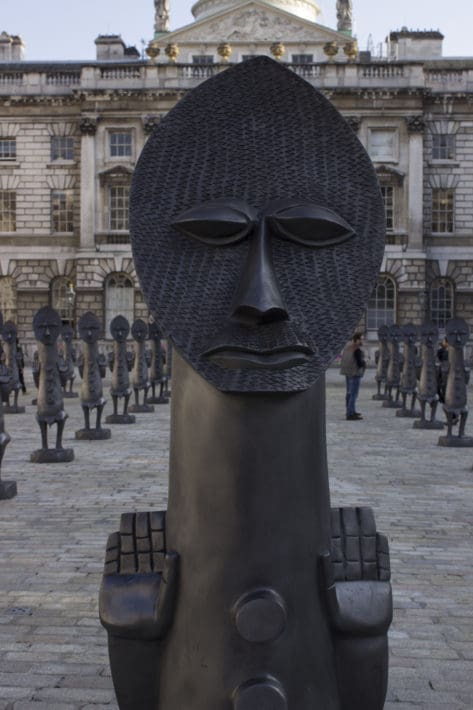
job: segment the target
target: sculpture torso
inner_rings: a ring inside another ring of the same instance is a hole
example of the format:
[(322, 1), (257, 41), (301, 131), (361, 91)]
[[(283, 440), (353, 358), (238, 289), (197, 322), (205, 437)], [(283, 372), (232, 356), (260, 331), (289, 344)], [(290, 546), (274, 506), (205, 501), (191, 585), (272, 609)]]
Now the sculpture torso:
[(418, 398), (423, 401), (431, 402), (437, 398), (437, 380), (435, 360), (435, 350), (433, 344), (429, 345), (425, 343), (422, 343), (421, 348), (421, 355), (422, 361), (421, 372), (418, 391)]
[(130, 393), (126, 341), (122, 342), (115, 340), (114, 345), (114, 361), (111, 382), (111, 394), (120, 397), (124, 396)]
[(163, 357), (161, 349), (161, 345), (160, 340), (152, 339), (152, 352), (150, 370), (150, 378), (151, 382), (155, 382), (160, 383), (163, 377)]
[(465, 378), (465, 370), (463, 350), (463, 346), (454, 347), (450, 345), (448, 347), (448, 359), (449, 367), (445, 397), (444, 410), (448, 412), (457, 413), (465, 411), (467, 402), (467, 392)]
[(382, 382), (386, 380), (387, 376), (387, 372), (389, 364), (389, 352), (387, 344), (385, 340), (379, 340), (379, 355), (377, 367), (377, 374), (376, 379)]
[(37, 417), (39, 421), (43, 421), (49, 423), (60, 421), (67, 418), (63, 408), (63, 399), (57, 359), (57, 353), (55, 345), (46, 345), (42, 342), (38, 342), (38, 348), (40, 368)]
[(10, 373), (10, 385), (11, 389), (21, 389), (21, 386), (19, 382), (19, 373), (17, 357), (17, 352), (16, 341), (17, 340), (13, 339), (5, 342), (6, 360), (6, 364), (9, 369)]
[(415, 391), (417, 382), (416, 363), (416, 351), (414, 343), (404, 343), (404, 360), (400, 383), (401, 392), (406, 393), (411, 393)]
[(83, 378), (81, 386), (81, 400), (82, 406), (86, 406), (92, 408), (104, 403), (105, 401), (102, 395), (102, 382), (100, 374), (98, 355), (98, 344), (84, 342), (84, 355)]
[(387, 382), (389, 386), (395, 386), (399, 385), (400, 381), (400, 359), (399, 344), (397, 340), (396, 341), (390, 340), (388, 344), (389, 356), (390, 356), (388, 368), (387, 373)]
[(132, 375), (132, 384), (135, 389), (144, 389), (149, 386), (148, 377), (148, 370), (146, 360), (146, 355), (145, 351), (146, 345), (145, 341), (135, 341), (135, 357)]

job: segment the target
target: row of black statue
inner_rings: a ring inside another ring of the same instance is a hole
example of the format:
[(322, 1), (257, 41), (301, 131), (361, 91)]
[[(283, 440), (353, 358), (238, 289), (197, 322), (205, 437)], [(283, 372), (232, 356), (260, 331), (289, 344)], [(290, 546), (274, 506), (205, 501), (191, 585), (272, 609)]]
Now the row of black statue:
[[(473, 438), (464, 436), (468, 413), (467, 402), (467, 386), (470, 371), (465, 367), (464, 349), (469, 337), (469, 327), (464, 319), (456, 318), (446, 322), (447, 357), (436, 363), (436, 348), (439, 336), (438, 327), (432, 323), (426, 323), (419, 327), (411, 323), (401, 326), (395, 324), (390, 326), (384, 325), (378, 329), (379, 345), (376, 379), (378, 390), (372, 399), (383, 400), (383, 407), (396, 409), (396, 416), (415, 418), (414, 429), (443, 429), (444, 424), (436, 420), (437, 410), (440, 400), (446, 417), (447, 434), (439, 438), (438, 444), (444, 446), (468, 447), (473, 446)], [(420, 337), (420, 358), (416, 345)], [(401, 341), (404, 345), (403, 354), (399, 351)], [(415, 408), (418, 400), (420, 411)], [(458, 433), (453, 434), (457, 425)]]

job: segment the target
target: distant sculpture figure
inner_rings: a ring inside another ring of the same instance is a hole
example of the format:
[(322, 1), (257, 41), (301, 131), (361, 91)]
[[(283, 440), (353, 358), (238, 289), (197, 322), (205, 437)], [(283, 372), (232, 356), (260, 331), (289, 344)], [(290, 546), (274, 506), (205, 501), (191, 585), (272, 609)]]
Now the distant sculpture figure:
[[(33, 355), (32, 370), (32, 375), (34, 384), (37, 390), (39, 388), (39, 378), (40, 368), (38, 351), (36, 349)], [(35, 406), (37, 405), (37, 396), (32, 400), (31, 404)]]
[[(400, 380), (400, 391), (402, 398), (402, 408), (396, 412), (396, 416), (416, 418), (420, 415), (420, 411), (415, 410), (415, 405), (417, 397), (417, 354), (416, 343), (418, 336), (418, 328), (414, 324), (410, 323), (402, 326), (402, 339), (404, 343), (404, 353), (402, 369)], [(410, 395), (410, 406), (407, 406), (407, 400)]]
[[(438, 338), (438, 327), (433, 323), (426, 323), (421, 326), (420, 332), (421, 346), (421, 370), (417, 396), (420, 403), (421, 411), (421, 417), (413, 423), (413, 427), (419, 429), (443, 429), (443, 424), (435, 419), (439, 400), (437, 390), (437, 377), (435, 359), (435, 348)], [(426, 416), (426, 409), (428, 404), (430, 407), (430, 419), (428, 420)]]
[[(165, 357), (164, 350), (161, 344), (162, 333), (155, 322), (149, 324), (149, 337), (152, 343), (150, 370), (150, 380), (152, 391), (152, 396), (147, 398), (147, 402), (151, 404), (166, 404), (170, 401), (164, 394), (165, 379), (164, 372)], [(159, 396), (156, 395), (156, 389), (159, 385)]]
[[(111, 438), (111, 430), (101, 428), (101, 418), (106, 401), (103, 395), (99, 361), (98, 342), (102, 329), (98, 318), (92, 312), (86, 312), (79, 320), (78, 326), (80, 336), (84, 344), (83, 353), (84, 368), (81, 389), (81, 405), (83, 410), (85, 423), (84, 429), (76, 431), (76, 439), (85, 440), (102, 440)], [(96, 423), (95, 428), (91, 429), (90, 424), (90, 413), (91, 409), (96, 409)]]
[(351, 33), (353, 29), (353, 9), (351, 0), (337, 0), (337, 28), (339, 32)]
[[(375, 379), (377, 384), (377, 393), (371, 398), (374, 400), (383, 401), (387, 399), (386, 387), (387, 373), (389, 362), (388, 340), (389, 328), (387, 325), (381, 325), (378, 330), (378, 336), (379, 342), (377, 368)], [(381, 389), (384, 384), (384, 393), (382, 393)]]
[[(63, 399), (56, 345), (62, 326), (61, 320), (58, 313), (52, 308), (45, 306), (36, 313), (33, 320), (33, 330), (38, 343), (38, 348), (40, 368), (37, 413), (37, 420), (41, 431), (42, 447), (31, 454), (31, 462), (46, 463), (71, 462), (74, 457), (73, 449), (63, 449), (62, 440), (65, 423), (68, 416), (63, 407)], [(48, 442), (47, 427), (57, 423), (56, 447), (52, 449), (48, 448)]]
[[(1, 467), (6, 447), (11, 440), (9, 435), (5, 430), (3, 407), (2, 399), (0, 396), (0, 500), (13, 498), (17, 493), (16, 481), (2, 481), (1, 476)], [(0, 312), (0, 332), (3, 327), (3, 318)], [(0, 387), (1, 385), (2, 372), (0, 368)], [(8, 378), (9, 381), (9, 372), (7, 372)]]
[[(127, 353), (126, 340), (130, 330), (129, 323), (125, 317), (119, 315), (112, 320), (110, 326), (110, 331), (114, 341), (114, 349), (112, 361), (112, 377), (110, 393), (111, 393), (113, 405), (113, 414), (106, 417), (106, 423), (125, 424), (130, 424), (135, 423), (135, 417), (128, 413), (128, 405), (131, 394), (127, 357)], [(123, 413), (118, 415), (118, 400), (123, 398)]]
[[(19, 374), (17, 352), (17, 329), (15, 324), (11, 321), (7, 321), (4, 325), (2, 331), (2, 335), (5, 345), (6, 365), (9, 369), (10, 375), (10, 381), (8, 389), (8, 395), (4, 409), (4, 413), (16, 414), (25, 413), (25, 406), (18, 406), (18, 399), (19, 393), (22, 388), (20, 381)], [(13, 392), (13, 401), (10, 405), (10, 397)]]
[[(401, 358), (399, 349), (399, 345), (402, 335), (401, 328), (397, 325), (392, 325), (389, 327), (388, 340), (389, 364), (388, 364), (386, 384), (387, 400), (383, 402), (383, 407), (392, 408), (398, 408), (402, 406), (399, 400), (400, 396)], [(395, 397), (393, 397), (393, 390), (395, 390)]]
[[(130, 412), (149, 413), (154, 412), (154, 407), (147, 403), (147, 396), (150, 386), (150, 382), (148, 378), (148, 369), (146, 359), (146, 341), (148, 334), (148, 329), (146, 324), (142, 319), (137, 319), (133, 324), (131, 330), (132, 335), (135, 341), (135, 350), (134, 365), (132, 375), (132, 384), (134, 392), (135, 402), (129, 409)], [(140, 392), (143, 392), (143, 401), (140, 405)]]
[[(438, 445), (456, 447), (473, 447), (473, 437), (465, 437), (465, 428), (468, 415), (467, 398), (467, 374), (464, 361), (464, 347), (468, 340), (470, 331), (465, 319), (455, 318), (446, 323), (446, 338), (448, 342), (448, 357), (449, 367), (443, 408), (447, 419), (447, 435), (439, 437)], [(458, 434), (454, 435), (451, 430), (458, 424)]]
[[(75, 398), (79, 396), (77, 392), (73, 392), (73, 385), (75, 377), (75, 372), (74, 365), (76, 361), (76, 356), (72, 342), (74, 333), (73, 328), (69, 325), (64, 325), (61, 334), (64, 345), (64, 349), (62, 355), (62, 360), (60, 363), (61, 383), (63, 387), (63, 396), (66, 398)], [(69, 389), (66, 388), (69, 383)]]
[(168, 32), (169, 30), (170, 13), (169, 10), (169, 0), (155, 0), (155, 33), (159, 33)]

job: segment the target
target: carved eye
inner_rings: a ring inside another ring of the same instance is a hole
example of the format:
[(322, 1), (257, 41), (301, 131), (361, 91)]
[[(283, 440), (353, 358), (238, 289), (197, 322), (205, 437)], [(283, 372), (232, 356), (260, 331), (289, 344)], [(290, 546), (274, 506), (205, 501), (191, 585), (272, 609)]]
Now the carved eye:
[(204, 243), (216, 246), (236, 243), (245, 237), (253, 227), (252, 219), (246, 212), (230, 204), (215, 202), (197, 206), (184, 212), (172, 223), (172, 227), (185, 235), (196, 239)]
[(269, 217), (272, 228), (282, 237), (309, 247), (324, 247), (339, 244), (355, 236), (355, 232), (346, 221), (334, 212), (327, 208), (310, 204), (299, 204), (282, 210)]

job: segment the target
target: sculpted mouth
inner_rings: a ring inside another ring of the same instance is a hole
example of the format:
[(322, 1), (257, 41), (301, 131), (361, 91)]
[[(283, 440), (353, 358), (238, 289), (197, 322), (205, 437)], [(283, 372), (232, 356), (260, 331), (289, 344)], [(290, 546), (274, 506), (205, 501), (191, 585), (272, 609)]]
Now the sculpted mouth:
[(228, 369), (285, 369), (308, 363), (313, 353), (312, 349), (307, 345), (295, 344), (269, 350), (255, 350), (240, 346), (220, 345), (204, 352), (203, 355), (219, 366)]

